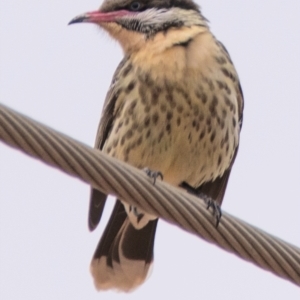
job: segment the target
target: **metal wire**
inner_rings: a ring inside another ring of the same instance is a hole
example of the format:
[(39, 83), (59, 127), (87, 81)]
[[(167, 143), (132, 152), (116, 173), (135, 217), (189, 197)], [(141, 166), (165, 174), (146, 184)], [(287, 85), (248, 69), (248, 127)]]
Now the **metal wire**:
[(147, 177), (143, 172), (87, 146), (30, 119), (0, 104), (0, 140), (7, 144), (43, 161), (48, 164), (59, 169), (72, 176), (79, 178), (106, 193), (114, 195), (131, 204), (142, 208), (146, 211), (177, 225), (187, 231), (195, 234), (207, 241), (216, 245), (227, 251), (232, 253), (300, 286), (300, 249), (260, 230), (224, 212), (219, 228), (215, 228), (215, 221), (211, 212), (207, 210), (204, 201), (181, 190), (159, 181), (153, 186), (152, 180)]

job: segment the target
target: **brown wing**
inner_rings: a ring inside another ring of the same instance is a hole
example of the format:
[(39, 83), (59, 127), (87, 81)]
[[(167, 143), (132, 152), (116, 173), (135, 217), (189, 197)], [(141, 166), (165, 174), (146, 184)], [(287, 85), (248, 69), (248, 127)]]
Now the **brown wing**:
[[(118, 95), (118, 91), (116, 88), (116, 84), (119, 79), (120, 72), (127, 60), (125, 57), (121, 62), (116, 70), (109, 90), (106, 97), (104, 105), (100, 122), (98, 127), (95, 144), (94, 148), (102, 150), (104, 144), (107, 138), (112, 127), (113, 122), (114, 118), (114, 108)], [(106, 201), (107, 195), (94, 188), (91, 188), (90, 199), (89, 211), (88, 216), (88, 225), (90, 230), (94, 230), (97, 226), (100, 221)]]
[[(237, 147), (234, 154), (230, 165), (228, 169), (224, 172), (222, 176), (218, 177), (213, 181), (207, 182), (196, 188), (192, 188), (185, 182), (180, 185), (189, 191), (198, 195), (202, 193), (208, 196), (214, 200), (220, 205), (221, 205), (224, 197), (231, 170), (238, 152), (238, 147)], [(241, 131), (242, 126), (244, 102), (242, 89), (238, 78), (237, 73), (234, 81), (237, 98), (239, 117), (239, 126)], [(233, 70), (235, 71), (233, 65), (232, 61), (228, 52), (224, 45), (221, 42), (217, 41), (217, 43), (220, 47), (224, 54), (228, 59), (228, 60), (232, 65)]]
[[(204, 183), (192, 192), (199, 195), (203, 193), (208, 196), (217, 202), (217, 204), (221, 206), (225, 193), (228, 181), (231, 171), (232, 166), (236, 157), (238, 151), (238, 147), (237, 147), (234, 154), (230, 167), (224, 172), (222, 176), (218, 177), (213, 181)], [(192, 187), (188, 187), (188, 191), (189, 189), (191, 192)], [(185, 187), (187, 186), (185, 183), (181, 186)]]
[[(239, 116), (240, 130), (242, 127), (243, 116), (244, 104), (244, 98), (243, 93), (239, 79), (236, 73), (236, 83), (235, 81), (237, 95), (237, 99)], [(217, 43), (223, 51), (223, 52), (228, 59), (232, 65), (234, 69), (233, 63), (229, 54), (229, 53), (223, 44), (219, 41), (217, 41)]]

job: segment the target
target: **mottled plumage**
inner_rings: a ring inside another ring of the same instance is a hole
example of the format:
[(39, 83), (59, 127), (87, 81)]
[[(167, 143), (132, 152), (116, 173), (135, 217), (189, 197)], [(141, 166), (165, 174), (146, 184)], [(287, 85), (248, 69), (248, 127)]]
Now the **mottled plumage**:
[[(115, 72), (104, 106), (96, 140), (95, 147), (112, 156), (139, 168), (148, 168), (162, 173), (165, 181), (175, 186), (180, 186), (198, 194), (203, 193), (221, 205), (232, 166), (237, 153), (242, 122), (243, 98), (238, 76), (227, 51), (221, 43), (215, 39), (197, 5), (190, 0), (146, 1), (106, 0), (98, 12), (90, 13), (75, 18), (71, 23), (82, 22), (90, 22), (97, 23), (119, 41), (124, 51), (124, 58)], [(113, 288), (129, 291), (141, 284), (145, 279), (153, 259), (153, 246), (157, 219), (150, 215), (117, 200), (116, 205), (109, 222), (93, 257), (91, 268), (97, 289)], [(92, 188), (89, 217), (89, 226), (91, 230), (95, 228), (100, 220), (106, 197), (107, 196)]]

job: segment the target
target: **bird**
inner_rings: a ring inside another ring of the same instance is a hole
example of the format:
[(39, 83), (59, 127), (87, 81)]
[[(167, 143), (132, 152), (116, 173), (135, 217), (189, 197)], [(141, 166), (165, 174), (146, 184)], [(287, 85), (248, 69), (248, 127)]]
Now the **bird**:
[[(105, 0), (98, 10), (82, 14), (72, 19), (69, 24), (82, 23), (92, 23), (97, 25), (119, 43), (125, 55), (115, 72), (105, 100), (95, 142), (95, 148), (113, 157), (123, 161), (139, 169), (145, 169), (148, 175), (155, 178), (161, 176), (165, 182), (199, 196), (202, 195), (215, 210), (218, 221), (221, 215), (220, 209), (228, 181), (238, 150), (242, 125), (244, 101), (239, 77), (228, 52), (222, 43), (211, 32), (208, 21), (202, 14), (200, 6), (191, 0)], [(144, 283), (152, 269), (154, 241), (158, 218), (117, 198), (113, 211), (93, 256), (90, 267), (96, 289), (101, 290), (111, 289), (126, 292), (132, 291)], [(88, 224), (91, 231), (96, 228), (101, 218), (107, 196), (96, 188), (91, 188)]]

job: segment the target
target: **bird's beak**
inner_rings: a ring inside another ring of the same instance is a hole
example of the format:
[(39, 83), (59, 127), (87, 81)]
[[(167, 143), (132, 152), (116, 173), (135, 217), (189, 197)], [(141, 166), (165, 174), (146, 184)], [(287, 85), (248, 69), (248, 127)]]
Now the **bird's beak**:
[(131, 12), (124, 10), (119, 10), (117, 11), (108, 12), (104, 12), (98, 11), (90, 12), (77, 16), (71, 20), (68, 24), (69, 25), (77, 23), (81, 23), (85, 22), (90, 23), (94, 23), (113, 22), (117, 20), (117, 19), (121, 17), (129, 14)]

